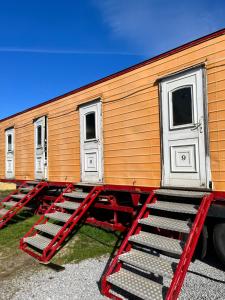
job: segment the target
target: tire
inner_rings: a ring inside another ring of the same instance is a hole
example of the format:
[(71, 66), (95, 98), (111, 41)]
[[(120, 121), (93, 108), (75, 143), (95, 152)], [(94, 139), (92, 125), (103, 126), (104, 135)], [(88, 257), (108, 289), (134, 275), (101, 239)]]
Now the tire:
[(225, 267), (225, 223), (219, 223), (214, 226), (213, 235), (213, 243), (215, 251), (219, 259)]
[(198, 258), (199, 259), (203, 260), (205, 257), (207, 252), (208, 238), (208, 229), (206, 225), (204, 225), (197, 244), (192, 260), (193, 261)]

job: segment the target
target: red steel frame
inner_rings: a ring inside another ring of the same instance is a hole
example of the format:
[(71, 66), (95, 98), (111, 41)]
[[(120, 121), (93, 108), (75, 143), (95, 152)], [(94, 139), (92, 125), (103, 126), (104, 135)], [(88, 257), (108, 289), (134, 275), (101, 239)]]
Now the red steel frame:
[[(172, 281), (170, 287), (167, 292), (166, 296), (166, 300), (176, 300), (178, 297), (187, 271), (195, 250), (202, 229), (210, 206), (214, 198), (214, 193), (210, 193), (210, 194), (203, 197), (193, 224), (182, 254)], [(146, 209), (148, 204), (155, 201), (154, 192), (152, 192), (144, 205), (143, 205), (141, 210), (134, 222), (126, 237), (120, 247), (116, 255), (108, 269), (102, 280), (101, 290), (104, 295), (112, 299), (117, 300), (121, 300), (123, 299), (110, 293), (110, 289), (111, 285), (107, 281), (107, 277), (111, 275), (111, 274), (120, 270), (122, 264), (119, 260), (119, 255), (130, 250), (131, 246), (129, 243), (129, 237), (134, 234), (138, 234), (141, 230), (138, 224), (139, 219), (145, 217), (149, 214)]]
[[(118, 213), (121, 212), (129, 214), (133, 217), (135, 214), (135, 208), (130, 206), (124, 205), (119, 205), (116, 197), (111, 195), (105, 195), (101, 197), (105, 199), (108, 200), (104, 203), (101, 202), (101, 198), (99, 197), (98, 201), (93, 204), (93, 208), (96, 209), (104, 210), (113, 212), (113, 216), (111, 221), (101, 221), (91, 216), (86, 219), (86, 223), (91, 224), (95, 226), (101, 227), (109, 229), (116, 231), (120, 231), (122, 232), (126, 230), (127, 226), (119, 222), (119, 220)], [(133, 201), (133, 196), (132, 199)]]
[[(21, 249), (37, 259), (45, 263), (49, 262), (49, 261), (55, 253), (61, 246), (70, 233), (79, 222), (102, 191), (104, 189), (100, 186), (95, 186), (91, 191), (85, 199), (81, 204), (74, 212), (69, 219), (64, 225), (50, 243), (43, 251), (42, 255), (35, 253), (27, 248), (27, 244), (24, 242), (24, 238), (29, 237), (33, 232), (34, 234), (38, 231), (34, 227), (39, 224), (43, 224), (47, 222), (48, 218), (42, 216), (39, 220), (31, 229), (21, 240), (20, 245), (20, 249)], [(66, 189), (56, 200), (49, 208), (45, 213), (50, 213), (55, 211), (55, 204), (64, 200), (63, 193), (72, 191), (74, 188), (74, 184), (68, 184)]]
[[(29, 202), (41, 192), (44, 188), (48, 186), (48, 183), (46, 182), (41, 182), (36, 186), (28, 193), (27, 193), (25, 197), (18, 201), (16, 205), (10, 208), (8, 212), (0, 218), (0, 229), (14, 216)], [(1, 204), (7, 202), (11, 199), (11, 196), (17, 193), (18, 193), (18, 189), (12, 193), (1, 202), (0, 205), (1, 207), (2, 205)], [(26, 182), (24, 182), (20, 187), (20, 188), (25, 186), (26, 184)]]
[[(113, 191), (124, 192), (128, 192), (132, 194), (144, 193), (148, 193), (153, 190), (156, 190), (160, 188), (159, 186), (150, 187), (144, 186), (138, 186), (122, 185), (102, 184), (103, 185), (99, 185), (104, 188), (102, 189), (105, 191)], [(214, 197), (214, 201), (220, 201), (225, 202), (225, 191), (212, 191), (208, 190), (205, 192), (208, 192), (213, 193)], [(60, 182), (54, 181), (45, 181), (47, 182), (49, 187), (52, 186), (64, 187), (68, 185), (68, 184), (72, 184), (76, 185), (78, 183), (69, 182), (63, 181), (65, 182), (58, 181)], [(17, 179), (19, 180), (13, 179), (0, 179), (0, 182), (8, 182), (22, 184), (30, 181), (32, 180), (23, 180)], [(79, 183), (80, 186), (83, 183)]]
[[(109, 275), (120, 270), (121, 264), (118, 260), (119, 255), (130, 250), (129, 237), (134, 234), (137, 234), (140, 230), (140, 226), (138, 226), (138, 220), (143, 217), (147, 217), (147, 204), (156, 200), (154, 193), (154, 189), (158, 187), (121, 186), (117, 185), (103, 185), (94, 187), (79, 209), (75, 211), (75, 212), (70, 219), (62, 228), (57, 235), (43, 252), (42, 256), (35, 253), (28, 249), (22, 239), (20, 244), (20, 248), (37, 259), (43, 262), (47, 262), (51, 259), (55, 252), (59, 249), (66, 238), (85, 213), (91, 206), (96, 209), (104, 209), (114, 211), (114, 213), (118, 211), (132, 214), (134, 217), (137, 206), (139, 200), (140, 194), (150, 194), (141, 209), (138, 215), (132, 223), (132, 225), (121, 246), (111, 264), (107, 272), (102, 279), (102, 293), (113, 299), (120, 300), (122, 299), (110, 293), (110, 285), (106, 280)], [(215, 191), (210, 193), (210, 195), (203, 198), (181, 257), (176, 271), (166, 296), (166, 300), (174, 300), (178, 298), (184, 279), (197, 244), (199, 236), (203, 227), (208, 210), (212, 202), (218, 202), (223, 205), (225, 205), (225, 192), (221, 191)], [(101, 192), (111, 192), (127, 192), (131, 194), (133, 207), (129, 206), (119, 205), (116, 200), (113, 200), (113, 196), (104, 196), (112, 199), (107, 204), (99, 202), (94, 202)], [(109, 221), (100, 221), (90, 216), (84, 221), (87, 223), (114, 230), (124, 231), (128, 228), (118, 222), (115, 214), (114, 216), (115, 221), (112, 225)], [(74, 183), (56, 182), (42, 182), (38, 184), (53, 186), (66, 187), (65, 193), (74, 190)], [(39, 224), (43, 224), (48, 221), (43, 215), (39, 220), (29, 231), (24, 238), (35, 233), (36, 231), (34, 226)], [(63, 194), (61, 194), (44, 213), (55, 211), (55, 203), (63, 201)], [(4, 202), (9, 200), (11, 195), (15, 194), (17, 192), (12, 192), (8, 197), (3, 200)], [(54, 199), (50, 196), (46, 196), (50, 201)], [(24, 180), (22, 186), (26, 184)], [(23, 182), (21, 181), (13, 181), (16, 182)], [(56, 241), (60, 238), (58, 242)]]
[[(121, 212), (129, 214), (133, 217), (135, 216), (140, 195), (144, 193), (147, 194), (155, 188), (151, 187), (127, 186), (117, 185), (101, 185), (104, 191), (108, 193), (113, 192), (123, 192), (131, 194), (132, 205), (123, 205), (119, 204), (116, 198), (113, 199), (106, 204), (106, 203), (97, 202), (93, 203), (93, 208), (98, 209), (108, 210), (113, 212), (113, 221), (107, 221), (109, 220), (102, 221), (95, 218), (91, 216), (86, 219), (86, 223), (99, 227), (109, 229), (115, 231), (115, 230), (123, 232), (127, 229), (127, 224), (121, 224), (118, 220), (118, 212)], [(41, 202), (39, 208), (34, 212), (37, 214), (44, 214), (48, 209), (51, 204), (47, 203), (49, 202), (51, 203), (55, 201), (56, 197), (44, 195), (40, 198), (36, 200)], [(48, 182), (48, 187), (65, 187), (69, 184), (74, 184), (67, 182)], [(12, 180), (0, 179), (0, 182), (4, 182), (23, 183), (27, 182), (24, 180)]]
[[(24, 183), (27, 183), (33, 181), (37, 181), (39, 180), (31, 179), (27, 180), (26, 178), (26, 180), (22, 179), (0, 179), (0, 182), (7, 183), (11, 183), (20, 184), (20, 185)], [(39, 182), (47, 182), (49, 186), (64, 186), (70, 183), (71, 182), (65, 182), (49, 181), (43, 181), (45, 180)]]

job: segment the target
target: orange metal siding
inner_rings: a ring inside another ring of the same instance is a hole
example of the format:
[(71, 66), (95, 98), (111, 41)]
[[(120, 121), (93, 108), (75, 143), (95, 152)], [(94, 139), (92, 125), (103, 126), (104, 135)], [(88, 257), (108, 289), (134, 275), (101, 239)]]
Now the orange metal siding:
[(33, 118), (48, 114), (48, 146), (49, 180), (60, 181), (80, 181), (79, 113), (76, 109), (77, 105), (101, 97), (103, 105), (104, 173), (104, 181), (109, 184), (137, 185), (146, 186), (159, 186), (161, 177), (160, 152), (159, 96), (156, 80), (160, 77), (186, 68), (199, 63), (206, 62), (208, 99), (210, 146), (212, 177), (215, 190), (225, 190), (225, 78), (225, 36), (223, 35), (177, 53), (81, 91), (73, 95), (68, 96), (7, 120), (0, 123), (0, 177), (4, 178), (5, 171), (4, 130), (10, 126), (15, 125), (16, 155), (16, 177), (22, 179), (34, 179), (34, 137)]

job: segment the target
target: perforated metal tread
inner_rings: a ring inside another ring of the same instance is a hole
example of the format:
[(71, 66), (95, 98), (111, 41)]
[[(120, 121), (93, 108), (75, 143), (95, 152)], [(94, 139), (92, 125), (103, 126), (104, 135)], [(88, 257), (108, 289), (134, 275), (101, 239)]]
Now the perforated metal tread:
[(154, 193), (158, 195), (172, 196), (177, 197), (194, 198), (202, 198), (206, 195), (208, 195), (210, 194), (206, 192), (192, 191), (182, 190), (164, 189), (159, 189), (154, 191)]
[(174, 275), (177, 264), (166, 260), (156, 256), (149, 254), (145, 252), (133, 249), (127, 253), (123, 254), (119, 256), (119, 260), (127, 264), (131, 265), (144, 271), (153, 273), (157, 275), (165, 276), (170, 278)]
[(94, 183), (94, 186), (93, 183), (78, 182), (74, 185), (77, 186), (81, 186), (88, 187), (99, 186), (103, 184), (101, 183)]
[(175, 254), (181, 255), (183, 250), (184, 244), (183, 242), (178, 240), (162, 236), (155, 234), (144, 232), (140, 232), (139, 234), (131, 236), (128, 241), (134, 242), (140, 245), (164, 251)]
[(46, 222), (48, 223), (37, 225), (36, 224), (35, 229), (37, 229), (41, 231), (49, 234), (53, 236), (54, 236), (59, 232), (62, 227), (62, 226), (57, 225), (49, 222)]
[(0, 215), (2, 215), (2, 216), (6, 214), (9, 210), (4, 208), (0, 209)]
[(8, 201), (6, 202), (2, 202), (2, 206), (3, 205), (6, 207), (11, 207), (15, 206), (18, 202), (14, 201)]
[(75, 192), (68, 193), (64, 193), (64, 196), (72, 198), (83, 199), (85, 199), (88, 195), (88, 193), (83, 192), (79, 192), (73, 191)]
[(145, 225), (158, 228), (170, 230), (178, 232), (189, 233), (191, 228), (188, 221), (183, 221), (175, 219), (167, 218), (158, 216), (150, 215), (149, 217), (139, 220), (139, 223)]
[(27, 192), (27, 193), (31, 191), (32, 191), (33, 188), (31, 187), (24, 187), (19, 189), (20, 191)]
[(32, 237), (28, 237), (24, 238), (24, 242), (33, 246), (38, 249), (43, 250), (50, 244), (51, 240), (51, 239), (44, 237), (38, 234), (36, 234), (36, 235)]
[(58, 207), (60, 207), (68, 209), (76, 210), (81, 204), (82, 203), (78, 203), (70, 201), (63, 201), (65, 202), (61, 202), (54, 204)]
[(67, 222), (71, 216), (70, 214), (59, 212), (55, 212), (53, 213), (49, 213), (45, 214), (45, 216), (51, 219), (64, 222)]
[(103, 203), (101, 202), (105, 203), (109, 203), (109, 200), (106, 198), (99, 198), (98, 201), (99, 203)]
[(25, 194), (14, 194), (16, 195), (11, 195), (11, 198), (17, 199), (21, 200), (22, 199), (27, 195)]
[(172, 202), (161, 201), (157, 201), (157, 202), (150, 204), (147, 205), (148, 208), (156, 209), (161, 210), (173, 212), (183, 213), (188, 214), (197, 214), (199, 206), (191, 204), (178, 203)]
[(77, 188), (76, 186), (75, 191), (76, 192), (83, 192), (83, 188)]
[(27, 181), (26, 183), (30, 185), (36, 185), (40, 183), (40, 181)]
[(131, 272), (124, 269), (119, 269), (121, 270), (109, 276), (107, 279), (108, 282), (134, 295), (135, 296), (145, 300), (160, 300), (164, 299), (164, 295), (166, 290), (162, 285), (145, 278), (141, 276)]

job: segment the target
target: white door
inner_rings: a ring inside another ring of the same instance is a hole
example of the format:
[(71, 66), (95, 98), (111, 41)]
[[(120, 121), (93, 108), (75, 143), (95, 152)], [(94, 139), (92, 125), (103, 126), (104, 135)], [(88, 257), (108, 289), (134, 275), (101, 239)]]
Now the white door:
[(6, 174), (5, 174), (7, 179), (11, 179), (15, 177), (15, 163), (14, 144), (14, 128), (11, 128), (5, 131), (5, 137), (6, 163)]
[(203, 86), (203, 70), (201, 68), (193, 70), (165, 79), (161, 83), (161, 105), (162, 119), (163, 147), (162, 185), (172, 187), (206, 188), (209, 187), (207, 175), (206, 141), (206, 134)]
[(45, 116), (35, 120), (34, 125), (34, 129), (35, 149), (35, 179), (41, 180), (43, 179), (47, 179), (47, 119)]
[(103, 157), (102, 134), (102, 114), (101, 101), (96, 101), (86, 105), (85, 106), (81, 106), (79, 110), (80, 114), (80, 136), (81, 158), (81, 178), (82, 182), (88, 182), (93, 183), (102, 182), (103, 178)]

